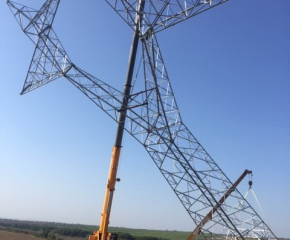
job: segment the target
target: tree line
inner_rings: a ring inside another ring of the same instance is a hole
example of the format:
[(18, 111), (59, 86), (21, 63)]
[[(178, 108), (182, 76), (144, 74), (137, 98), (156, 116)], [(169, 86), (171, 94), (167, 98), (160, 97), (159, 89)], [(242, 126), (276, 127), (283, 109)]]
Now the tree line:
[[(92, 234), (92, 229), (84, 229), (76, 227), (62, 227), (67, 225), (65, 224), (38, 222), (26, 221), (12, 220), (0, 219), (0, 228), (12, 231), (16, 231), (23, 230), (19, 232), (28, 233), (27, 230), (33, 231), (35, 236), (51, 240), (62, 240), (61, 236), (79, 237), (86, 239)], [(166, 239), (154, 237), (146, 236), (148, 237), (142, 236), (133, 236), (128, 233), (121, 232), (117, 233), (119, 240), (166, 240)], [(76, 225), (81, 227), (86, 228), (86, 226)]]

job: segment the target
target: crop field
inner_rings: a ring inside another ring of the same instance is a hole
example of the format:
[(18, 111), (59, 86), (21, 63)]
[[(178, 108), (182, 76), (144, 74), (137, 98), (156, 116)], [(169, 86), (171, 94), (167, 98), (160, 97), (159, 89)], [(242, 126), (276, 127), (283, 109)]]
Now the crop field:
[(0, 230), (0, 240), (21, 240), (19, 239), (24, 240), (39, 240), (42, 239), (31, 235), (30, 235), (22, 233), (9, 232), (7, 231)]
[[(32, 235), (30, 234), (18, 233), (14, 232), (10, 232), (2, 230), (0, 230), (0, 240), (40, 240), (45, 238), (40, 238)], [(61, 236), (59, 237), (63, 240), (87, 240), (87, 238), (72, 237), (66, 236)]]

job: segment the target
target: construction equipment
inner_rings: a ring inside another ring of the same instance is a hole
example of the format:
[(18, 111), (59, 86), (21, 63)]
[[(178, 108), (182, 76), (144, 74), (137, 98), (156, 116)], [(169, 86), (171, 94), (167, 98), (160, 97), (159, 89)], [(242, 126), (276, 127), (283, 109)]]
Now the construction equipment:
[[(246, 169), (236, 182), (233, 185), (225, 194), (213, 208), (204, 218), (195, 229), (187, 239), (188, 240), (194, 240), (201, 231), (204, 225), (212, 219), (214, 213), (220, 208), (222, 204), (230, 195), (236, 188), (241, 181), (243, 180), (246, 175), (251, 174), (252, 174), (252, 171)], [(251, 181), (250, 186), (252, 183)]]
[[(277, 237), (240, 193), (237, 189), (227, 196), (227, 201), (220, 206), (221, 193), (226, 192), (232, 188), (233, 184), (182, 121), (156, 35), (157, 33), (221, 4), (228, 0), (205, 1), (201, 0), (162, 0), (158, 1), (144, 0), (105, 0), (111, 7), (134, 31), (133, 43), (131, 49), (127, 78), (123, 92), (120, 91), (76, 66), (69, 57), (52, 27), (60, 0), (47, 0), (39, 11), (7, 0), (8, 5), (23, 31), (33, 42), (36, 46), (21, 94), (24, 94), (61, 77), (65, 78), (75, 86), (118, 124), (117, 134), (112, 156), (111, 164), (99, 231), (95, 232), (91, 239), (106, 240), (112, 236), (107, 232), (115, 185), (117, 170), (122, 141), (123, 131), (126, 131), (144, 147), (192, 219), (195, 225), (202, 227), (202, 233), (205, 240), (210, 233), (211, 239), (220, 239), (220, 231), (230, 239), (244, 239), (249, 237), (278, 239)], [(141, 80), (146, 85), (139, 91), (133, 90), (131, 86), (135, 60), (139, 41), (141, 60), (143, 64)], [(206, 214), (219, 205), (209, 221), (218, 229), (217, 233), (203, 223)]]
[(127, 109), (131, 91), (133, 75), (134, 68), (136, 57), (136, 53), (138, 46), (139, 40), (140, 24), (142, 20), (142, 10), (144, 8), (145, 0), (140, 0), (138, 12), (141, 14), (137, 14), (135, 21), (136, 21), (136, 28), (134, 32), (133, 39), (129, 61), (127, 76), (125, 85), (124, 86), (124, 90), (122, 103), (121, 110), (119, 115), (117, 133), (115, 143), (112, 154), (111, 163), (109, 172), (109, 176), (105, 196), (99, 231), (95, 232), (94, 231), (94, 235), (89, 237), (89, 240), (110, 240), (111, 236), (111, 233), (108, 233), (108, 228), (113, 198), (113, 194), (115, 189), (115, 185), (117, 180), (117, 172), (122, 142)]

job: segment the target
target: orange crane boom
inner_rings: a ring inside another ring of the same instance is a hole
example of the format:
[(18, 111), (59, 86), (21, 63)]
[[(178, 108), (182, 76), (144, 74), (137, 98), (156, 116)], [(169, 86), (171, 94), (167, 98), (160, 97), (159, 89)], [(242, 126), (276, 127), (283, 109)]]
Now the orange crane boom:
[(117, 172), (119, 161), (122, 144), (123, 135), (126, 118), (126, 114), (128, 107), (128, 102), (131, 92), (132, 82), (135, 63), (139, 40), (140, 24), (142, 20), (142, 11), (145, 4), (145, 0), (139, 0), (138, 12), (135, 19), (136, 25), (133, 37), (133, 40), (130, 53), (129, 60), (126, 82), (125, 81), (122, 103), (119, 116), (115, 144), (113, 148), (110, 168), (109, 171), (108, 181), (106, 189), (104, 201), (99, 230), (94, 232), (92, 236), (89, 236), (89, 240), (111, 240), (111, 235), (114, 239), (118, 238), (112, 236), (112, 234), (108, 232), (108, 228), (115, 186), (117, 179)]
[(110, 169), (109, 170), (108, 181), (106, 189), (105, 196), (101, 218), (100, 227), (99, 225), (99, 230), (94, 232), (92, 236), (89, 236), (89, 240), (102, 240), (111, 239), (111, 235), (108, 231), (108, 227), (109, 223), (111, 208), (113, 199), (113, 195), (115, 188), (116, 181), (118, 181), (117, 177), (117, 172), (119, 160), (120, 155), (121, 147), (118, 147), (114, 146), (113, 149), (112, 153)]

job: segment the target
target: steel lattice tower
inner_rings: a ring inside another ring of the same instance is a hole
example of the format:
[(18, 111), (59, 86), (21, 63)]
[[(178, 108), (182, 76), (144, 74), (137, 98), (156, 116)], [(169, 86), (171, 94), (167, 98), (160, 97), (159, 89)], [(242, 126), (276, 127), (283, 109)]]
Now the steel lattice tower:
[[(65, 78), (74, 85), (100, 108), (119, 124), (144, 147), (192, 219), (196, 227), (200, 224), (208, 212), (217, 205), (220, 198), (234, 185), (184, 124), (181, 117), (170, 83), (169, 78), (157, 39), (157, 33), (221, 4), (229, 0), (105, 0), (111, 7), (133, 30), (140, 47), (142, 67), (141, 79), (144, 84), (143, 89), (136, 91), (132, 88), (126, 93), (122, 92), (91, 75), (75, 65), (69, 57), (52, 27), (60, 0), (47, 0), (39, 11), (10, 1), (6, 1), (25, 34), (29, 37), (36, 46), (21, 94), (24, 94), (61, 77)], [(205, 239), (220, 239), (222, 234), (228, 238), (237, 239), (255, 238), (262, 239), (278, 239), (275, 235), (239, 191), (235, 189), (228, 198), (216, 211), (209, 223), (203, 227), (201, 233)], [(215, 233), (211, 230), (214, 225)], [(139, 21), (135, 20), (139, 17)]]

